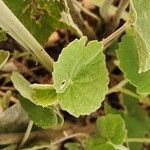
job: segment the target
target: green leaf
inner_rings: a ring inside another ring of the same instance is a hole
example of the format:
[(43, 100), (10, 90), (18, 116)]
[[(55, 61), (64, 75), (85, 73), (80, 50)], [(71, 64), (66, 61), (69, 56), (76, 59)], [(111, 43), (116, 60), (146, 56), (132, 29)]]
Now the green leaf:
[[(4, 112), (0, 113), (0, 133), (9, 133), (14, 132), (25, 131), (28, 121), (29, 118), (28, 117), (25, 112), (22, 108), (20, 104), (21, 103), (18, 103), (14, 105), (5, 110)], [(1, 142), (0, 144), (2, 144)]]
[(108, 115), (100, 117), (99, 119), (98, 117), (97, 124), (98, 128), (102, 137), (106, 138), (109, 142), (110, 141), (114, 144), (119, 145), (124, 143), (126, 136), (127, 131), (125, 129), (125, 125), (124, 120), (120, 117), (122, 116), (118, 115), (108, 114)]
[(94, 111), (100, 107), (101, 103), (104, 99), (106, 92), (107, 94), (108, 77), (108, 73), (106, 69), (105, 59), (104, 55), (102, 51), (103, 48), (102, 43), (100, 43), (96, 41), (92, 41), (90, 42), (85, 46), (87, 39), (84, 37), (79, 40), (75, 40), (66, 47), (60, 55), (58, 60), (54, 65), (54, 70), (53, 74), (54, 82), (54, 89), (55, 87), (57, 94), (58, 92), (58, 99), (62, 108), (67, 111), (71, 114), (77, 117), (81, 115), (89, 114)]
[[(37, 0), (35, 4), (33, 4), (31, 0), (16, 0), (15, 3), (13, 1), (7, 0), (3, 0), (5, 3), (15, 15), (23, 24), (30, 32), (36, 39), (39, 43), (43, 44), (47, 41), (48, 37), (50, 34), (51, 33), (60, 27), (60, 24), (58, 24), (58, 20), (60, 19), (60, 14), (63, 8), (63, 5), (59, 2), (56, 0), (51, 1)], [(48, 29), (50, 30), (47, 30)]]
[(27, 113), (30, 119), (33, 120), (34, 123), (40, 127), (45, 128), (45, 129), (48, 128), (56, 126), (58, 122), (57, 116), (55, 112), (52, 108), (45, 108), (47, 107), (43, 108), (42, 106), (38, 106), (31, 102), (29, 100), (22, 97), (21, 96), (20, 101), (22, 106)]
[(88, 138), (84, 141), (85, 149), (88, 150), (93, 150), (94, 147), (94, 150), (115, 150), (114, 146), (108, 143), (107, 144), (107, 140), (103, 138), (99, 135), (94, 136), (96, 135), (93, 136)]
[[(123, 95), (123, 100), (126, 110), (124, 113), (123, 117), (125, 121), (126, 127), (128, 131), (128, 138), (145, 138), (145, 136), (146, 134), (150, 136), (150, 119), (147, 113), (140, 105), (137, 99), (134, 98), (127, 95)], [(129, 143), (129, 146), (131, 150), (141, 150), (142, 146), (142, 144), (140, 143)]]
[(38, 105), (40, 105), (44, 107), (47, 106), (51, 105), (57, 102), (57, 96), (56, 91), (52, 85), (48, 84), (33, 84), (30, 86), (32, 90), (32, 94), (31, 95), (32, 99), (34, 102), (35, 103)]
[(30, 100), (32, 100), (31, 93), (32, 89), (30, 87), (31, 83), (30, 85), (30, 81), (29, 83), (21, 74), (17, 72), (13, 72), (11, 78), (11, 79), (13, 83), (15, 88), (19, 91), (22, 96)]
[[(150, 119), (146, 111), (142, 108), (137, 99), (127, 95), (123, 94), (122, 97), (124, 110), (116, 110), (109, 105), (110, 106), (105, 105), (105, 112), (107, 113), (120, 114), (124, 120), (125, 121), (125, 125), (128, 132), (127, 137), (130, 138), (145, 138), (145, 134), (146, 135), (150, 136)], [(134, 143), (128, 143), (130, 150), (141, 150), (142, 148), (142, 143), (136, 143), (132, 142)], [(134, 87), (130, 85), (127, 85), (126, 88), (134, 92), (135, 92)]]
[(123, 72), (125, 76), (130, 82), (132, 84), (135, 86), (136, 86), (137, 90), (138, 93), (145, 94), (145, 95), (150, 94), (150, 71), (145, 72), (143, 73), (139, 73), (138, 71), (139, 65), (138, 52), (138, 48), (136, 42), (135, 43), (134, 29), (130, 28), (130, 30), (128, 30), (125, 36), (123, 36), (121, 43), (119, 45), (119, 50), (117, 50), (117, 55), (120, 62), (120, 67)]
[(63, 0), (64, 2), (65, 7), (66, 7), (64, 11), (61, 12), (61, 21), (65, 23), (67, 25), (68, 29), (69, 29), (75, 33), (77, 33), (77, 35), (82, 36), (83, 36), (82, 32), (81, 31), (78, 27), (74, 22), (71, 16), (70, 11), (70, 7), (69, 9), (67, 0)]
[(13, 72), (12, 77), (11, 75), (11, 79), (13, 83), (15, 88), (19, 91), (22, 96), (28, 99), (34, 103), (38, 105), (40, 105), (44, 107), (47, 106), (51, 105), (57, 102), (57, 96), (56, 91), (53, 87), (52, 85), (44, 84), (32, 84), (31, 86), (30, 82), (27, 81), (21, 74), (17, 72)]
[(64, 23), (59, 20), (62, 18), (61, 14), (66, 11), (66, 7), (64, 1), (65, 0), (36, 0), (36, 3), (31, 1), (32, 0), (16, 0), (15, 3), (13, 1), (7, 0), (3, 0), (5, 3), (15, 15), (30, 32), (41, 45), (42, 43), (42, 45), (46, 43), (50, 34), (59, 29), (66, 28), (72, 28), (74, 27), (69, 27)]
[(130, 13), (130, 18), (135, 22), (133, 26), (138, 33), (141, 39), (141, 41), (137, 40), (136, 43), (138, 48), (139, 64), (139, 73), (147, 71), (150, 69), (150, 41), (149, 43), (150, 35), (150, 27), (149, 29), (150, 24), (149, 19), (150, 21), (150, 1), (146, 0), (147, 1), (139, 0), (130, 0), (131, 4)]
[(9, 57), (10, 53), (8, 51), (0, 50), (0, 68), (4, 66), (6, 63)]

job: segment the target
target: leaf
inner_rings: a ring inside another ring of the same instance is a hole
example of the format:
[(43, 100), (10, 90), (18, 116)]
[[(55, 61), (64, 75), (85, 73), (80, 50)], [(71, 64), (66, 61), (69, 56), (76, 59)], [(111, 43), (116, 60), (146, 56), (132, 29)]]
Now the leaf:
[(0, 133), (5, 133), (18, 132), (23, 130), (23, 132), (26, 128), (28, 121), (28, 117), (25, 112), (22, 108), (20, 104), (18, 103), (5, 110), (4, 112), (0, 113)]
[(64, 23), (66, 22), (61, 22), (60, 19), (62, 18), (61, 13), (66, 11), (66, 7), (64, 1), (65, 0), (49, 0), (51, 1), (45, 0), (36, 0), (36, 3), (29, 0), (21, 1), (23, 0), (16, 0), (15, 3), (13, 1), (7, 0), (3, 0), (5, 3), (11, 10), (15, 15), (23, 24), (30, 32), (40, 44), (44, 45), (47, 41), (50, 34), (59, 29), (66, 28), (72, 28), (74, 31), (73, 27), (69, 27)]
[[(150, 119), (147, 113), (140, 105), (137, 99), (134, 98), (127, 95), (123, 95), (123, 101), (126, 109), (126, 113), (125, 111), (123, 117), (124, 118), (127, 130), (128, 130), (128, 137), (131, 138), (145, 138), (145, 136), (146, 134), (150, 136)], [(141, 150), (142, 146), (142, 144), (140, 143), (129, 143), (129, 146), (131, 150)], [(131, 88), (130, 89), (131, 91)]]
[[(47, 1), (41, 0), (37, 0), (35, 4), (33, 4), (31, 0), (26, 0), (24, 1), (20, 0), (16, 0), (15, 3), (13, 1), (7, 0), (3, 0), (3, 1), (15, 15), (23, 24), (31, 33), (36, 39), (39, 43), (43, 45), (47, 40), (49, 35), (54, 31), (60, 27), (60, 24), (58, 24), (58, 20), (61, 18), (60, 14), (63, 8), (63, 5), (59, 2), (57, 0)], [(52, 14), (52, 15), (49, 14), (53, 13)], [(48, 28), (49, 30), (46, 29)]]
[[(110, 106), (109, 105), (109, 109), (107, 105), (105, 105), (105, 112), (107, 113), (120, 114), (124, 120), (125, 121), (125, 125), (128, 132), (127, 137), (130, 138), (145, 138), (145, 136), (146, 134), (150, 136), (150, 119), (146, 111), (142, 108), (137, 99), (127, 95), (123, 94), (121, 100), (123, 101), (122, 105), (123, 103), (124, 110), (115, 110)], [(141, 150), (142, 148), (142, 143), (128, 143), (130, 150)], [(126, 88), (134, 92), (136, 92), (135, 91), (133, 87), (134, 86), (128, 85), (127, 84)]]
[(131, 4), (130, 13), (130, 18), (131, 18), (133, 22), (135, 22), (133, 26), (138, 33), (141, 39), (140, 43), (138, 39), (136, 42), (138, 48), (139, 47), (138, 51), (139, 63), (139, 73), (148, 71), (149, 69), (150, 71), (150, 41), (149, 43), (150, 35), (150, 27), (149, 29), (150, 24), (149, 19), (150, 21), (150, 1), (146, 0), (147, 1), (139, 0), (130, 0)]
[(125, 129), (125, 125), (124, 120), (120, 117), (122, 116), (118, 115), (108, 114), (108, 115), (100, 117), (99, 119), (98, 117), (97, 124), (98, 128), (102, 137), (106, 138), (109, 142), (110, 141), (114, 144), (119, 145), (124, 143), (126, 136), (127, 131)]
[(99, 135), (94, 136), (96, 135), (93, 136), (88, 138), (84, 141), (85, 149), (88, 150), (93, 150), (94, 147), (94, 150), (115, 150), (114, 146), (108, 143), (107, 144), (107, 140), (103, 138)]
[(102, 51), (103, 47), (101, 43), (94, 41), (90, 42), (85, 46), (87, 39), (84, 37), (79, 40), (76, 40), (71, 43), (65, 48), (64, 49), (58, 60), (54, 65), (54, 70), (53, 74), (54, 82), (54, 89), (55, 87), (57, 94), (58, 92), (58, 99), (62, 108), (67, 111), (71, 114), (77, 117), (81, 115), (89, 114), (99, 108), (107, 92), (108, 78), (108, 73), (106, 69), (105, 59), (104, 55)]
[(30, 119), (33, 120), (34, 123), (40, 127), (45, 128), (45, 129), (48, 128), (56, 126), (58, 122), (57, 116), (55, 112), (52, 108), (45, 108), (47, 107), (43, 108), (42, 106), (38, 106), (31, 102), (29, 100), (22, 97), (21, 96), (20, 101), (22, 106), (27, 113)]
[(74, 22), (71, 16), (69, 7), (68, 6), (67, 0), (63, 0), (64, 2), (64, 4), (66, 8), (65, 10), (61, 12), (61, 21), (65, 23), (68, 27), (68, 29), (69, 29), (75, 33), (76, 33), (80, 36), (84, 36), (83, 35), (81, 31), (78, 27)]
[(13, 72), (11, 78), (11, 79), (13, 83), (15, 88), (19, 91), (22, 96), (30, 100), (32, 100), (31, 93), (32, 89), (31, 91), (30, 84), (31, 86), (30, 82), (27, 81), (21, 74), (17, 72)]
[(6, 33), (1, 29), (0, 30), (0, 42), (6, 41), (7, 39)]
[[(47, 54), (43, 48), (30, 33), (25, 27), (16, 17), (11, 11), (5, 4), (2, 0), (0, 2), (0, 8), (1, 12), (0, 19), (0, 27), (10, 35), (31, 54), (35, 58), (50, 72), (52, 72), (53, 68), (53, 61), (51, 57)], [(15, 5), (15, 10), (17, 10), (20, 8), (21, 7), (17, 7), (17, 9), (16, 8), (16, 6)], [(19, 4), (19, 1), (17, 4), (17, 0), (16, 3), (13, 3), (13, 5)], [(25, 18), (28, 23), (29, 21), (29, 19)], [(25, 1), (21, 1), (23, 2), (27, 2), (27, 0)], [(9, 1), (10, 3), (8, 4), (11, 4), (11, 1)], [(19, 16), (21, 13), (20, 11)], [(22, 16), (21, 16), (22, 18), (24, 17)], [(11, 22), (13, 23), (10, 23)], [(38, 34), (39, 36), (39, 33)]]
[(6, 63), (9, 57), (10, 53), (8, 51), (0, 50), (0, 68), (4, 66)]
[(130, 30), (128, 30), (125, 36), (123, 36), (121, 43), (119, 45), (119, 50), (117, 50), (117, 56), (119, 60), (120, 64), (120, 67), (125, 76), (129, 81), (129, 82), (135, 86), (136, 86), (137, 90), (138, 93), (143, 94), (145, 95), (150, 94), (150, 71), (144, 72), (145, 73), (140, 73), (138, 72), (138, 68), (139, 62), (137, 49), (138, 49), (137, 45), (135, 41), (134, 31), (131, 27)]
[(14, 73), (12, 74), (11, 79), (13, 83), (15, 88), (19, 91), (22, 96), (28, 99), (37, 105), (43, 106), (43, 107), (51, 105), (55, 103), (56, 103), (57, 99), (57, 96), (56, 91), (53, 87), (52, 85), (44, 84), (45, 85), (41, 84), (42, 85), (38, 84), (32, 84), (31, 86), (30, 82), (29, 82), (20, 74), (16, 72), (12, 72)]
[(44, 107), (47, 106), (51, 105), (57, 102), (57, 96), (56, 91), (52, 85), (48, 84), (33, 84), (30, 86), (32, 90), (32, 95), (31, 95), (34, 102), (35, 103), (38, 105), (40, 105)]

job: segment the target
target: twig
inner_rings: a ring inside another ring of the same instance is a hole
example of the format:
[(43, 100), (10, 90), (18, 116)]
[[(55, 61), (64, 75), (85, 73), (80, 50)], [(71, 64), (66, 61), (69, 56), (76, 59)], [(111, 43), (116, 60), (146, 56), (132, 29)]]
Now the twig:
[(106, 30), (104, 34), (104, 37), (106, 37), (112, 33), (113, 32), (114, 32), (117, 27), (118, 27), (119, 23), (120, 20), (122, 15), (125, 11), (125, 10), (129, 3), (129, 0), (120, 0), (119, 6), (118, 7), (114, 15), (115, 16), (111, 16), (113, 17), (107, 22), (105, 29), (106, 27)]
[(108, 38), (103, 39), (103, 45), (105, 46), (115, 38), (121, 34), (131, 25), (130, 21), (127, 21), (126, 23), (117, 30), (107, 37)]
[(91, 17), (99, 22), (101, 22), (100, 18), (98, 16), (84, 8), (78, 1), (74, 0), (72, 0), (75, 5), (80, 8), (83, 12)]
[(15, 91), (17, 90), (13, 87), (5, 86), (1, 86), (0, 89), (3, 90), (8, 91), (6, 90)]
[(62, 142), (75, 137), (83, 137), (87, 138), (89, 136), (87, 134), (83, 133), (76, 133), (74, 134), (69, 135), (66, 137), (62, 138), (57, 141), (53, 142), (54, 145), (60, 144)]
[(107, 94), (110, 94), (115, 92), (119, 92), (122, 87), (128, 83), (129, 82), (125, 79), (120, 82), (120, 83), (113, 87), (108, 90)]
[(67, 0), (68, 7), (70, 8), (70, 13), (72, 17), (72, 18), (75, 23), (80, 29), (82, 31), (83, 35), (85, 35), (91, 40), (98, 38), (96, 36), (96, 35), (92, 29), (92, 28), (89, 27), (85, 24), (83, 19), (81, 15), (79, 10), (77, 8), (75, 4), (74, 3), (73, 4), (71, 0)]
[(32, 129), (33, 123), (34, 122), (30, 120), (26, 131), (22, 140), (19, 146), (20, 149), (25, 143), (29, 137), (30, 134)]

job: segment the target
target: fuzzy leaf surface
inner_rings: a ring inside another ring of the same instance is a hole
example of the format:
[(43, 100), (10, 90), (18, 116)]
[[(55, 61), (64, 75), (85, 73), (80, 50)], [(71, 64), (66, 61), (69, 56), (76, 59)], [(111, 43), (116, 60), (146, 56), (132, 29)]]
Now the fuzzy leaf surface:
[[(3, 1), (16, 16), (30, 32), (36, 39), (39, 43), (43, 44), (47, 41), (48, 37), (52, 32), (60, 27), (60, 22), (58, 25), (58, 20), (61, 18), (60, 14), (63, 9), (63, 6), (59, 1), (55, 0), (49, 1), (41, 0), (37, 0), (35, 4), (33, 4), (31, 0), (16, 0), (14, 4), (14, 1), (7, 0), (3, 0)], [(46, 29), (49, 28), (49, 31)]]
[(32, 84), (25, 79), (21, 74), (17, 72), (13, 72), (12, 76), (11, 77), (13, 83), (15, 88), (17, 89), (22, 96), (28, 99), (34, 103), (36, 104), (44, 107), (47, 106), (54, 104), (57, 100), (57, 96), (56, 91), (53, 87), (52, 85), (44, 84)]
[(86, 46), (86, 42), (88, 40), (84, 37), (79, 40), (75, 40), (66, 47), (63, 51), (59, 57), (58, 61), (54, 64), (54, 70), (53, 74), (54, 80), (54, 89), (55, 87), (57, 94), (58, 92), (58, 99), (62, 108), (67, 111), (71, 114), (77, 117), (81, 115), (84, 115), (89, 114), (94, 111), (100, 107), (101, 103), (104, 99), (105, 95), (107, 91), (108, 79), (108, 73), (106, 69), (105, 59), (104, 55), (102, 51), (103, 47), (102, 44), (96, 41), (89, 42)]
[(30, 119), (33, 120), (34, 123), (40, 127), (45, 128), (45, 129), (48, 128), (52, 127), (56, 125), (57, 125), (58, 121), (57, 116), (55, 112), (52, 108), (46, 108), (45, 106), (45, 108), (41, 106), (38, 106), (33, 103), (27, 99), (26, 99), (22, 97), (21, 99), (20, 97), (20, 101), (22, 106), (27, 113)]
[(86, 150), (93, 150), (94, 147), (94, 150), (115, 150), (114, 146), (108, 143), (107, 144), (107, 140), (103, 138), (99, 135), (95, 135), (93, 136), (88, 138), (84, 141), (85, 147)]
[(54, 104), (57, 100), (57, 96), (56, 91), (52, 85), (48, 84), (34, 84), (30, 85), (30, 86), (32, 90), (32, 94), (31, 95), (34, 102), (35, 103), (38, 105), (40, 105), (44, 107), (47, 106)]
[(138, 52), (137, 48), (138, 49), (137, 45), (135, 41), (134, 30), (131, 28), (122, 39), (121, 43), (119, 45), (119, 49), (117, 51), (117, 55), (120, 63), (120, 67), (125, 76), (130, 82), (132, 84), (137, 87), (137, 92), (142, 94), (146, 95), (150, 93), (150, 71), (147, 71), (143, 73), (139, 73), (138, 71), (139, 65)]
[(140, 73), (148, 71), (150, 68), (150, 34), (150, 27), (149, 29), (150, 24), (149, 19), (150, 21), (150, 1), (148, 0), (142, 1), (144, 0), (130, 0), (131, 4), (130, 13), (130, 18), (135, 22), (134, 27), (138, 35), (141, 39), (139, 42), (138, 38), (135, 37), (137, 46), (138, 46), (138, 50), (139, 64), (139, 68), (138, 68)]
[(98, 117), (97, 124), (98, 128), (102, 137), (103, 137), (110, 141), (114, 144), (119, 145), (124, 143), (126, 136), (126, 132), (124, 120), (122, 119), (120, 115), (118, 115), (108, 114), (108, 115), (100, 117), (99, 119)]

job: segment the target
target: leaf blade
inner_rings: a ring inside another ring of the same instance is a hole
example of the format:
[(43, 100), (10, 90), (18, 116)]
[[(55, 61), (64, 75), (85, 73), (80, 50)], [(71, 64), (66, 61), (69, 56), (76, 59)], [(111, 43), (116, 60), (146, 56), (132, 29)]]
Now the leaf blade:
[[(104, 55), (102, 51), (102, 44), (96, 41), (89, 42), (86, 47), (85, 44), (87, 39), (84, 37), (79, 40), (75, 40), (64, 49), (58, 60), (58, 62), (54, 64), (54, 68), (55, 68), (53, 73), (54, 81), (54, 86), (58, 95), (58, 97), (61, 107), (66, 110), (70, 113), (77, 117), (77, 116), (82, 115), (88, 114), (94, 111), (100, 107), (100, 104), (104, 97), (107, 91), (108, 77), (108, 73), (106, 69), (105, 63), (105, 59)], [(92, 106), (91, 104), (92, 101)]]

